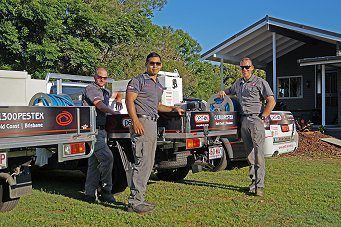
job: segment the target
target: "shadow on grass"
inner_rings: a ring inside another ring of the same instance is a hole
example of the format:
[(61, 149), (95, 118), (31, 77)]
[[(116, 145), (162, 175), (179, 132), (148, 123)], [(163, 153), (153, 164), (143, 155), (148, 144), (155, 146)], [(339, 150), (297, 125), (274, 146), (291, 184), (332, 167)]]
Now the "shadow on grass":
[(201, 186), (217, 188), (225, 189), (235, 191), (241, 192), (247, 194), (249, 189), (248, 187), (244, 187), (232, 185), (228, 185), (216, 183), (205, 182), (201, 181), (193, 180), (183, 180), (181, 181), (175, 183), (177, 183), (189, 185)]
[(230, 170), (234, 169), (238, 169), (246, 167), (250, 166), (249, 165), (249, 163), (245, 160), (241, 160), (239, 161), (235, 161), (228, 163), (228, 165), (227, 169)]
[[(83, 201), (84, 197), (84, 193), (85, 175), (81, 171), (61, 170), (50, 170), (36, 169), (32, 171), (32, 175), (33, 189), (40, 190), (52, 194), (56, 194), (65, 196), (74, 199), (78, 200)], [(111, 207), (117, 209), (126, 210), (128, 206), (124, 203), (118, 202), (116, 204), (100, 203), (102, 205), (106, 207)]]

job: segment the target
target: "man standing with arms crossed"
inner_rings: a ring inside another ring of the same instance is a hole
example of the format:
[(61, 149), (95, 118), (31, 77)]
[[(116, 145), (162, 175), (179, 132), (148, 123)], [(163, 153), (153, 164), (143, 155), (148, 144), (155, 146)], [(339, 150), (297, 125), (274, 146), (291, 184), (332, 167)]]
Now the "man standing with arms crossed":
[[(254, 67), (250, 58), (244, 58), (239, 62), (243, 77), (238, 79), (233, 85), (226, 90), (218, 92), (218, 95), (222, 98), (226, 95), (237, 95), (237, 97), (241, 106), (241, 136), (249, 153), (248, 158), (250, 165), (250, 170), (249, 174), (252, 181), (249, 190), (249, 192), (258, 196), (264, 196), (265, 161), (263, 150), (265, 137), (264, 121), (270, 114), (276, 104), (273, 93), (267, 81), (252, 74)], [(265, 106), (263, 109), (263, 101), (267, 101)]]
[[(115, 203), (115, 200), (111, 193), (112, 187), (112, 177), (113, 159), (113, 155), (107, 144), (107, 132), (105, 131), (106, 115), (107, 113), (112, 114), (118, 114), (114, 110), (108, 107), (111, 94), (109, 90), (104, 87), (107, 82), (108, 76), (107, 70), (104, 68), (98, 68), (94, 77), (95, 82), (87, 86), (85, 89), (82, 97), (84, 106), (95, 106), (97, 115), (96, 118), (96, 127), (98, 131), (93, 155), (88, 160), (88, 167), (85, 185), (85, 202), (94, 203), (97, 201), (96, 196), (96, 191), (101, 180), (99, 199), (101, 202)], [(121, 93), (116, 94), (116, 105), (120, 105), (122, 98)]]
[(183, 114), (184, 110), (178, 107), (166, 106), (160, 103), (163, 91), (163, 87), (159, 82), (157, 77), (162, 66), (161, 57), (157, 53), (153, 52), (147, 56), (145, 65), (146, 67), (146, 72), (134, 78), (128, 83), (126, 97), (126, 104), (129, 115), (132, 120), (131, 135), (132, 146), (135, 162), (133, 166), (133, 171), (131, 189), (131, 193), (129, 199), (128, 212), (144, 213), (152, 211), (156, 206), (147, 202), (144, 198), (148, 182), (154, 163), (157, 140), (157, 125), (158, 111), (163, 112), (178, 112), (180, 116)]

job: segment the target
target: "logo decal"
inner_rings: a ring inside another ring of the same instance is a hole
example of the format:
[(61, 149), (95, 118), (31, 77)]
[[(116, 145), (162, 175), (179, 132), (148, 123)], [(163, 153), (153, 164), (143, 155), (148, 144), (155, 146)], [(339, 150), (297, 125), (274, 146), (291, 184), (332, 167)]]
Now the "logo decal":
[(233, 120), (233, 115), (215, 115), (214, 118), (214, 120), (218, 121)]
[(275, 114), (271, 114), (270, 117), (271, 120), (274, 121), (278, 121), (282, 120), (282, 119), (281, 115)]
[(70, 124), (73, 120), (73, 117), (71, 113), (67, 111), (62, 111), (61, 113), (56, 116), (56, 123), (61, 126), (66, 126)]
[(210, 117), (209, 114), (195, 114), (194, 120), (195, 118), (195, 123), (207, 123), (210, 121)]
[(293, 115), (287, 114), (286, 116), (288, 120), (294, 120), (294, 119)]
[(124, 128), (128, 128), (132, 123), (132, 120), (129, 118), (126, 118), (122, 119), (122, 124)]

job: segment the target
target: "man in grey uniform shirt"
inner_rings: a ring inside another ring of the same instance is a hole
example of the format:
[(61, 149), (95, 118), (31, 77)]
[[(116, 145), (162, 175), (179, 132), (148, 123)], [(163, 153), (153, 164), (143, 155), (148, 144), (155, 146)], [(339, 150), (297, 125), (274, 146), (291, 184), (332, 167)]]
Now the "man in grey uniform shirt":
[(146, 67), (146, 72), (140, 75), (135, 77), (128, 83), (126, 97), (126, 104), (129, 115), (132, 119), (131, 136), (132, 146), (135, 162), (133, 166), (133, 171), (131, 189), (131, 191), (129, 199), (128, 212), (145, 213), (151, 211), (155, 208), (155, 205), (144, 200), (148, 180), (150, 176), (154, 163), (157, 139), (157, 125), (158, 111), (163, 112), (178, 112), (181, 116), (184, 110), (178, 107), (166, 106), (160, 103), (163, 91), (163, 87), (159, 82), (157, 76), (162, 66), (161, 58), (157, 53), (153, 52), (147, 56), (145, 65)]
[[(96, 202), (96, 191), (101, 180), (101, 189), (98, 198), (103, 202), (115, 203), (115, 200), (111, 193), (112, 187), (112, 177), (113, 159), (113, 155), (106, 142), (107, 140), (107, 134), (105, 130), (106, 116), (107, 113), (114, 114), (118, 114), (113, 109), (109, 108), (109, 99), (111, 95), (110, 91), (104, 87), (107, 81), (108, 75), (107, 70), (103, 68), (98, 68), (94, 77), (95, 82), (87, 86), (84, 91), (82, 97), (84, 106), (95, 106), (97, 115), (96, 118), (96, 127), (98, 131), (93, 155), (88, 160), (88, 167), (85, 185), (85, 201), (92, 203)], [(122, 97), (120, 93), (116, 94), (116, 104), (121, 103)]]
[[(258, 196), (264, 196), (265, 161), (263, 150), (265, 137), (264, 120), (269, 116), (275, 105), (274, 95), (267, 81), (252, 74), (254, 67), (250, 58), (243, 58), (240, 63), (240, 65), (243, 77), (238, 79), (232, 86), (225, 90), (218, 93), (222, 99), (226, 94), (231, 95), (236, 95), (241, 105), (241, 135), (245, 145), (249, 153), (248, 158), (250, 165), (250, 170), (249, 174), (252, 181), (249, 190), (249, 192)], [(263, 101), (267, 101), (265, 106), (263, 109)]]

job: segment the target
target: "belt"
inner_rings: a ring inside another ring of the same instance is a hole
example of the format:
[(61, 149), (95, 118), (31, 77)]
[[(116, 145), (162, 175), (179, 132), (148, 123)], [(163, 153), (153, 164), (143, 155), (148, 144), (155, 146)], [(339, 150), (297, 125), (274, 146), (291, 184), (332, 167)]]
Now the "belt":
[(143, 114), (137, 114), (138, 118), (143, 118), (151, 120), (156, 122), (158, 118), (157, 117), (153, 117)]
[(99, 125), (95, 127), (97, 128), (96, 129), (104, 130), (105, 128), (105, 126), (103, 125)]

